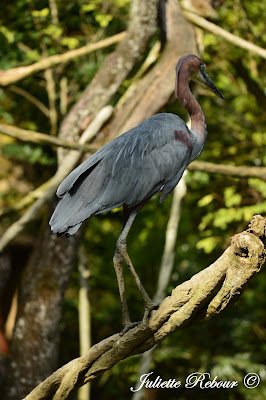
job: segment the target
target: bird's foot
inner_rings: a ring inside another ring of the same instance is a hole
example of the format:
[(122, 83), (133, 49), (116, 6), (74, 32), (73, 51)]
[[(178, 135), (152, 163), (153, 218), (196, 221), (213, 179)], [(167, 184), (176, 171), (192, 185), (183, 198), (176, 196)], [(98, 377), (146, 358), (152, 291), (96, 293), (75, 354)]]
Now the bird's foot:
[(153, 303), (151, 300), (149, 303), (145, 305), (145, 310), (144, 315), (142, 321), (132, 322), (128, 319), (125, 319), (127, 320), (123, 322), (123, 328), (119, 335), (123, 336), (126, 333), (131, 329), (142, 323), (143, 325), (147, 325), (150, 314), (152, 311), (158, 309), (160, 303)]
[(120, 331), (120, 336), (122, 336), (126, 333), (131, 329), (135, 327), (141, 323), (143, 321), (133, 322), (130, 321), (125, 324), (123, 324), (123, 328), (121, 332)]
[(143, 324), (147, 324), (149, 316), (150, 316), (151, 312), (159, 308), (160, 303), (156, 303), (150, 302), (149, 303), (145, 305), (145, 310), (144, 315), (142, 320)]

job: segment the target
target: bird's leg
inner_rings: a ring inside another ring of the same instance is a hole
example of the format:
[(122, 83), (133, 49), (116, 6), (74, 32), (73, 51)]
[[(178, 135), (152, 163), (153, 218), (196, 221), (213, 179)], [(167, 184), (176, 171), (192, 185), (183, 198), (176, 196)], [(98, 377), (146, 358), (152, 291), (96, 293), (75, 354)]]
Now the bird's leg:
[[(133, 211), (129, 216), (127, 220), (124, 225), (123, 229), (119, 238), (117, 244), (116, 254), (119, 254), (125, 261), (131, 273), (134, 278), (138, 288), (143, 298), (145, 306), (145, 312), (144, 316), (143, 321), (146, 321), (148, 316), (149, 312), (157, 307), (152, 301), (143, 286), (138, 276), (128, 255), (127, 250), (126, 240), (129, 232), (136, 216), (138, 211)], [(121, 285), (122, 293), (123, 297), (123, 302), (125, 301), (124, 286)], [(120, 294), (121, 297), (121, 291)], [(122, 302), (122, 296), (121, 299)], [(128, 314), (128, 309), (127, 312)]]
[(121, 302), (122, 310), (122, 325), (124, 329), (125, 329), (131, 325), (131, 323), (129, 315), (128, 308), (125, 291), (124, 277), (123, 274), (123, 258), (116, 248), (113, 259), (114, 266), (117, 278)]

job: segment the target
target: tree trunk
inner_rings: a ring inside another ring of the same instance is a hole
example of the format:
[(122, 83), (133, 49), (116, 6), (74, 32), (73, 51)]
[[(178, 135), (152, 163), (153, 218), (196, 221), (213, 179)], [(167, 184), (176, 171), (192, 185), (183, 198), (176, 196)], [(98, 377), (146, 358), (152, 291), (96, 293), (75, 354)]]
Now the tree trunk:
[(11, 348), (11, 361), (8, 373), (7, 399), (21, 399), (38, 383), (51, 373), (57, 367), (58, 357), (59, 327), (63, 302), (64, 291), (69, 279), (70, 272), (75, 264), (78, 241), (78, 235), (68, 239), (52, 236), (47, 227), (44, 234), (40, 237), (34, 251), (21, 279), (18, 296), (18, 310)]

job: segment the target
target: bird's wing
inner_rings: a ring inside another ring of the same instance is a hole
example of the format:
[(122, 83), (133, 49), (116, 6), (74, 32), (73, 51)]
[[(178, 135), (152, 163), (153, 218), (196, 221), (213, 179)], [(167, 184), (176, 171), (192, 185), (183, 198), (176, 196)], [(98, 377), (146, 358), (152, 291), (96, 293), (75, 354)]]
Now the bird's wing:
[(105, 157), (106, 153), (108, 153), (109, 149), (108, 145), (113, 142), (110, 142), (105, 145), (91, 156), (85, 161), (73, 170), (62, 182), (59, 186), (56, 193), (59, 198), (63, 197), (65, 193), (69, 192), (74, 185), (78, 178), (79, 178), (84, 174), (88, 175), (93, 168)]
[(50, 224), (54, 232), (65, 232), (74, 233), (75, 229), (70, 231), (69, 227), (79, 227), (82, 222), (91, 215), (103, 212), (119, 206), (125, 203), (131, 207), (136, 205), (162, 190), (162, 201), (166, 198), (176, 185), (181, 177), (189, 161), (190, 153), (185, 141), (180, 139), (183, 135), (175, 133), (182, 131), (185, 136), (189, 135), (187, 128), (183, 121), (172, 114), (159, 114), (146, 120), (141, 124), (107, 144), (72, 172), (62, 183), (58, 189), (57, 194), (64, 197), (59, 203), (51, 219)]
[(135, 141), (131, 140), (122, 147), (112, 162), (112, 169), (108, 185), (110, 190), (105, 190), (110, 200), (114, 200), (109, 197), (110, 191), (114, 193), (117, 199), (120, 199), (129, 206), (133, 206), (161, 191), (162, 191), (161, 202), (167, 197), (178, 183), (189, 161), (192, 145), (187, 127), (178, 117), (167, 114), (159, 114), (143, 122), (140, 133), (136, 130)]

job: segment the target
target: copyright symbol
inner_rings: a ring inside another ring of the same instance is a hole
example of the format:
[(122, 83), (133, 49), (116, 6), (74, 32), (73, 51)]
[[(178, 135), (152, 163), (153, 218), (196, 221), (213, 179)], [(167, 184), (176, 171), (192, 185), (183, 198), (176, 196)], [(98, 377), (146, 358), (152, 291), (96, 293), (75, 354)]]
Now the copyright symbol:
[(260, 382), (260, 378), (258, 374), (254, 373), (248, 373), (244, 378), (243, 382), (245, 387), (249, 389), (253, 389), (257, 387), (258, 386)]

